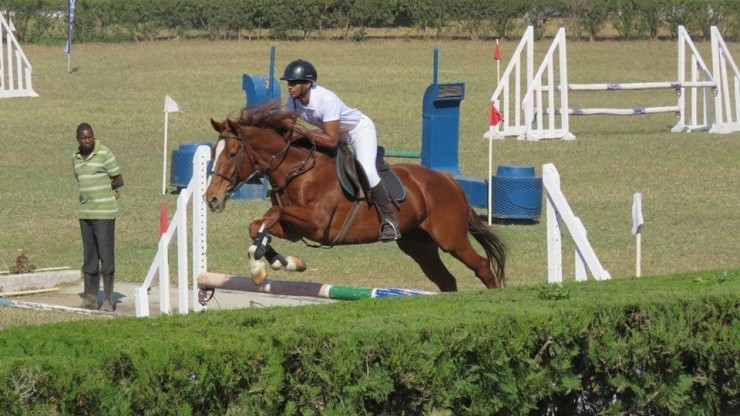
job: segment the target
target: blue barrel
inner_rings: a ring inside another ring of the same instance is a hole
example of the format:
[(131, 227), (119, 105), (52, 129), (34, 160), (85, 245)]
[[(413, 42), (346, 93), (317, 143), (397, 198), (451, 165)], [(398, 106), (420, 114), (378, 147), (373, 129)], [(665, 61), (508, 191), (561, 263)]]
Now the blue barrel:
[(542, 178), (535, 176), (535, 170), (533, 166), (519, 165), (499, 165), (495, 176), (492, 177), (492, 187), (491, 216), (495, 218), (518, 220), (535, 220), (541, 216), (542, 198)]
[(204, 142), (183, 143), (179, 147), (179, 148), (172, 151), (170, 174), (170, 185), (177, 188), (179, 190), (187, 187), (193, 175), (193, 158), (198, 147), (202, 145), (211, 146), (211, 142), (202, 141)]

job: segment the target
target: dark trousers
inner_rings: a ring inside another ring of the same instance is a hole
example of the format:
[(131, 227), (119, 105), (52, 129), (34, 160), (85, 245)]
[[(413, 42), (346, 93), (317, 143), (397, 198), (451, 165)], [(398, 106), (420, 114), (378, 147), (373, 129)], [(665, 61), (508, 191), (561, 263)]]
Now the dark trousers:
[(115, 220), (105, 220), (99, 219), (95, 220), (85, 219), (79, 219), (83, 246), (84, 260), (82, 268), (83, 273), (94, 275), (102, 274), (103, 276), (115, 274), (114, 248)]

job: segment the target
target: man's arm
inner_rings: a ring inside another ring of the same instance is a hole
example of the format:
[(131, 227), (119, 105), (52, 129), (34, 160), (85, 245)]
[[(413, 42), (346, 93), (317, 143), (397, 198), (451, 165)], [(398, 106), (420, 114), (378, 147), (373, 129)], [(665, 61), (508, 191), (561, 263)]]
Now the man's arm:
[(122, 177), (123, 176), (119, 174), (111, 178), (111, 186), (112, 190), (116, 190), (124, 185), (124, 181)]
[(336, 148), (339, 143), (339, 137), (340, 123), (339, 120), (324, 122), (324, 131), (307, 131), (303, 134), (313, 140), (317, 145), (328, 148)]

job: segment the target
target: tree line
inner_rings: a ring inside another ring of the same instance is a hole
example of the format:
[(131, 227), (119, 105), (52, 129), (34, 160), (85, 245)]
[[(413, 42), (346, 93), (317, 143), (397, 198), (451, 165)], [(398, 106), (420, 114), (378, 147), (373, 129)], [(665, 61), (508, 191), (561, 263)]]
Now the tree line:
[[(576, 40), (602, 39), (605, 28), (610, 28), (613, 38), (625, 40), (654, 39), (662, 34), (675, 36), (678, 25), (683, 25), (696, 38), (709, 37), (709, 26), (718, 26), (726, 40), (740, 40), (740, 1), (736, 0), (299, 0), (75, 0), (73, 42), (126, 42), (189, 37), (203, 37), (214, 40), (231, 39), (271, 39), (275, 40), (338, 39), (361, 41), (370, 38), (369, 29), (380, 28), (407, 29), (398, 36), (425, 38), (465, 38), (470, 39), (519, 38), (523, 26), (534, 26), (535, 38), (541, 38), (548, 23), (558, 20), (568, 27), (568, 36)], [(29, 43), (57, 43), (67, 38), (68, 0), (0, 0), (0, 11), (13, 20), (18, 38)]]

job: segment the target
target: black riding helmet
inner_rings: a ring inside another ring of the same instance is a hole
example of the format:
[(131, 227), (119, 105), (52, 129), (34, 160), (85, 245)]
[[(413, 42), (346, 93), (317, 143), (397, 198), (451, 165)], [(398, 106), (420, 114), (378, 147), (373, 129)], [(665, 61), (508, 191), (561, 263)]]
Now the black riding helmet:
[(317, 72), (314, 66), (310, 62), (299, 59), (288, 64), (285, 69), (284, 74), (281, 78), (281, 80), (290, 81), (307, 81), (316, 82), (317, 78)]

